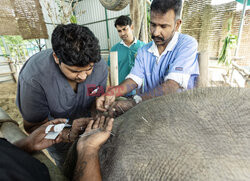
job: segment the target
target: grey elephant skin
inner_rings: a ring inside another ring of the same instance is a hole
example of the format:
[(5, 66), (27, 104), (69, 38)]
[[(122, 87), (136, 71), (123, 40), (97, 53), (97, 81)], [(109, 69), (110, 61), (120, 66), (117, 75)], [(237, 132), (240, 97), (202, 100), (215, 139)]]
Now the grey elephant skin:
[(205, 88), (163, 96), (144, 102), (131, 109), (127, 112), (115, 120), (113, 131), (115, 135), (110, 138), (100, 151), (100, 159), (102, 175), (104, 181), (157, 180), (177, 180), (190, 181), (197, 180), (201, 181), (205, 180), (214, 181), (219, 180), (228, 181), (233, 180), (238, 181), (243, 180), (250, 181), (250, 89), (226, 88)]

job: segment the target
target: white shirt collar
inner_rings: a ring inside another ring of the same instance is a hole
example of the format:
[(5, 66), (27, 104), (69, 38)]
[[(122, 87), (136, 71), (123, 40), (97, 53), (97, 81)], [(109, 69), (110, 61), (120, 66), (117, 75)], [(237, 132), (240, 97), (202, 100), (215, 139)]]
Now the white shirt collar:
[[(165, 49), (161, 55), (161, 56), (166, 54), (168, 51), (172, 51), (177, 43), (178, 42), (179, 32), (175, 32), (175, 33), (171, 41), (170, 41)], [(148, 50), (148, 52), (153, 53), (156, 57), (160, 57), (157, 46), (156, 45), (154, 42), (154, 40), (152, 45)]]
[(129, 47), (133, 46), (132, 45), (137, 43), (137, 38), (134, 38), (134, 39), (133, 43), (129, 46), (127, 46), (123, 40), (119, 43), (121, 44), (129, 48)]

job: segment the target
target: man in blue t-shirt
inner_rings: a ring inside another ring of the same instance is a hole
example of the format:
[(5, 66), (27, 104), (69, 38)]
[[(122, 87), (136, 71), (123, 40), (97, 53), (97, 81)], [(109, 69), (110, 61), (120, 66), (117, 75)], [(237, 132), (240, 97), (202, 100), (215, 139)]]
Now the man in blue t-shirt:
[[(119, 71), (118, 76), (119, 80), (119, 84), (123, 82), (128, 74), (130, 73), (130, 71), (134, 65), (135, 61), (135, 58), (137, 54), (137, 50), (143, 46), (145, 44), (141, 41), (136, 39), (133, 34), (133, 29), (132, 20), (127, 16), (121, 16), (117, 18), (115, 22), (115, 26), (119, 35), (122, 41), (116, 44), (111, 48), (111, 52), (116, 51), (118, 52), (118, 69)], [(108, 60), (108, 64), (110, 67), (110, 56)], [(135, 94), (135, 90), (134, 93), (132, 94)]]
[(49, 152), (59, 166), (63, 164), (68, 149), (73, 141), (84, 128), (90, 119), (85, 118), (90, 116), (91, 108), (95, 103), (96, 96), (100, 95), (105, 89), (108, 71), (105, 61), (101, 59), (99, 41), (90, 30), (86, 27), (74, 24), (58, 25), (52, 33), (52, 45), (53, 49), (49, 49), (36, 54), (29, 59), (21, 69), (18, 81), (17, 100), (17, 105), (23, 117), (24, 128), (26, 132), (31, 133), (41, 125), (45, 123), (49, 120), (53, 120), (57, 118), (64, 118), (69, 120), (69, 124), (72, 124), (72, 128), (65, 129), (62, 133), (62, 143), (56, 144), (48, 148)]
[[(199, 69), (197, 57), (197, 49), (198, 45), (196, 40), (190, 36), (179, 33), (178, 30), (181, 24), (181, 19), (182, 0), (153, 0), (151, 7), (151, 12), (150, 29), (153, 41), (144, 46), (140, 49), (138, 51), (134, 66), (124, 82), (108, 91), (107, 93), (97, 99), (96, 103), (97, 109), (103, 111), (114, 110), (118, 113), (124, 112), (138, 103), (145, 100), (158, 96), (174, 92), (190, 89), (194, 87), (199, 73)], [(113, 103), (116, 97), (124, 95), (128, 93), (135, 88), (142, 89), (142, 95), (135, 95), (133, 100), (127, 101), (120, 101), (115, 104)], [(111, 103), (114, 107), (110, 109)]]

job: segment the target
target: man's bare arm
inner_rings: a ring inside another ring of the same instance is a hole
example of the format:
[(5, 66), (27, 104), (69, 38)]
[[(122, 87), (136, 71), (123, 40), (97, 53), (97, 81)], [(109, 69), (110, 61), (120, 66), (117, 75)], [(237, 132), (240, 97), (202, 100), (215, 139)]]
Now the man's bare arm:
[(136, 88), (137, 88), (138, 85), (137, 84), (135, 81), (129, 78), (129, 79), (124, 80), (120, 85), (112, 87), (112, 89), (108, 90), (109, 91), (105, 94), (110, 95), (115, 95), (113, 96), (117, 97), (125, 95), (130, 92)]
[(141, 96), (144, 102), (144, 100), (146, 100), (162, 95), (164, 95), (177, 92), (178, 89), (181, 88), (179, 84), (176, 81), (172, 80), (168, 79), (170, 80), (168, 80), (148, 93), (145, 93), (141, 95)]
[(96, 133), (86, 137), (82, 137), (78, 140), (77, 147), (77, 154), (78, 156), (73, 178), (74, 181), (85, 181), (89, 180), (100, 181), (102, 180), (101, 175), (100, 168), (99, 157), (98, 153), (101, 146), (106, 142), (110, 135), (112, 128), (114, 119), (106, 118), (106, 120), (104, 116), (103, 117), (99, 117), (94, 123), (94, 120), (91, 120), (85, 130), (86, 133), (90, 132), (91, 130), (96, 129), (102, 128), (102, 131)]
[(78, 152), (78, 157), (74, 174), (73, 181), (85, 181), (91, 179), (91, 180), (100, 181), (102, 180), (100, 171), (100, 167), (98, 154), (98, 150), (89, 150), (85, 149), (87, 150), (81, 150), (81, 152)]

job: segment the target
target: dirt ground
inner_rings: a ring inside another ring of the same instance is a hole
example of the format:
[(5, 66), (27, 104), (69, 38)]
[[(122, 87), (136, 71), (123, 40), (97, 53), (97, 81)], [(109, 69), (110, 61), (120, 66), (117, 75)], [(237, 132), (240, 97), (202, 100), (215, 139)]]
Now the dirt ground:
[(16, 93), (17, 87), (16, 83), (0, 83), (0, 106), (13, 120), (17, 121), (21, 129), (23, 130), (23, 126), (22, 117), (16, 105)]

